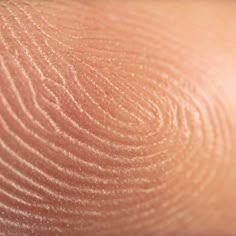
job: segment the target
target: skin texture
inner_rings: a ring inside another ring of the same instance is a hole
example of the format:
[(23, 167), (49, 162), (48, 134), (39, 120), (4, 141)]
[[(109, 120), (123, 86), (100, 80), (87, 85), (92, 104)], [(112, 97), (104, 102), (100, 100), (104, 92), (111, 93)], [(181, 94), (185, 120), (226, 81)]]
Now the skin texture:
[(66, 235), (70, 236), (109, 235), (189, 235), (236, 235), (235, 219), (236, 215), (236, 165), (235, 160), (236, 118), (236, 49), (235, 16), (236, 4), (232, 1), (128, 1), (9, 1), (1, 0), (0, 5), (0, 235)]

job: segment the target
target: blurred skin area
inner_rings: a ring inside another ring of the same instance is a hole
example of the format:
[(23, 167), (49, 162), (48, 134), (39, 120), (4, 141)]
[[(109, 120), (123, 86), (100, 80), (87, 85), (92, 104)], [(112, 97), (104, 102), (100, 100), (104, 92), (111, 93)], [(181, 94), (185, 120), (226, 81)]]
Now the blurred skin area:
[(71, 236), (108, 235), (148, 235), (152, 236), (173, 235), (210, 235), (223, 236), (236, 235), (236, 155), (236, 44), (235, 21), (236, 3), (232, 1), (82, 1), (63, 0), (53, 1), (1, 0), (0, 5), (0, 235), (66, 235)]

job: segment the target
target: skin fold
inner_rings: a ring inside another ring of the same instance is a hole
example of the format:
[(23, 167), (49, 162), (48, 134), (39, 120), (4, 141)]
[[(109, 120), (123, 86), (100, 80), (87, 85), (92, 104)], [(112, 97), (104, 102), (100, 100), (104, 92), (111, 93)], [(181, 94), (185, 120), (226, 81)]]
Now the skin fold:
[(53, 1), (1, 0), (0, 5), (0, 236), (48, 235), (89, 236), (138, 235), (225, 236), (236, 235), (235, 219), (236, 215), (236, 122), (236, 46), (235, 19), (236, 3), (232, 1), (81, 1), (63, 0)]

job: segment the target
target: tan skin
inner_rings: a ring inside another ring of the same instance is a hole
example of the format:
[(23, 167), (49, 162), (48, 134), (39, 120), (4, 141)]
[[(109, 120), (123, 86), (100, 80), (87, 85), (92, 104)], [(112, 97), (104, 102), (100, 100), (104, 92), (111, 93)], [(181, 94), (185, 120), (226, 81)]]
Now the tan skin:
[(189, 235), (236, 235), (235, 219), (236, 215), (236, 146), (236, 64), (235, 3), (231, 1), (25, 1), (4, 1), (0, 1), (0, 202), (0, 235), (108, 235)]

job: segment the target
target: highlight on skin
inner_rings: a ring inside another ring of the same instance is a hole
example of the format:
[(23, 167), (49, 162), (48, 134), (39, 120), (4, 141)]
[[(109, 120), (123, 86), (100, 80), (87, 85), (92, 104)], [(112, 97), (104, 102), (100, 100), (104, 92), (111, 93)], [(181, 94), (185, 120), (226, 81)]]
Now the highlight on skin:
[(58, 235), (79, 236), (148, 235), (152, 236), (173, 235), (218, 235), (227, 236), (236, 234), (235, 218), (236, 214), (236, 165), (235, 160), (236, 122), (236, 65), (235, 2), (222, 1), (92, 1), (60, 0), (56, 1), (2, 0), (0, 4), (0, 236)]

